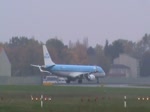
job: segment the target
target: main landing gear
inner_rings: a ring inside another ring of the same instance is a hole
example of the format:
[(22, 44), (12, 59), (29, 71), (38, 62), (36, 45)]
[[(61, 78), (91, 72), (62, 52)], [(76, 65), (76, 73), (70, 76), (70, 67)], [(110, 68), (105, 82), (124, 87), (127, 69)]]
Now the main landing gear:
[(95, 78), (97, 79), (97, 84), (101, 83), (100, 82), (99, 78)]

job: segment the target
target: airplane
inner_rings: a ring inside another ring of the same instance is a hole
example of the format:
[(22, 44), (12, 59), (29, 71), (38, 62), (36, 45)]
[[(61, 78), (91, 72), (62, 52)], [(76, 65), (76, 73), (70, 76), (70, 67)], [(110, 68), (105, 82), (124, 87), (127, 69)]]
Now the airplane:
[(82, 83), (82, 79), (84, 78), (88, 80), (88, 81), (92, 81), (97, 79), (97, 82), (99, 82), (99, 78), (105, 76), (105, 72), (104, 71), (100, 66), (96, 66), (82, 65), (71, 65), (59, 64), (55, 64), (52, 60), (50, 55), (46, 47), (46, 45), (43, 45), (43, 53), (44, 61), (44, 65), (40, 66), (41, 65), (37, 65), (31, 64), (31, 66), (38, 67), (41, 72), (45, 72), (51, 74), (61, 77), (65, 77), (66, 79), (66, 83), (70, 83), (72, 81), (78, 80), (78, 83)]

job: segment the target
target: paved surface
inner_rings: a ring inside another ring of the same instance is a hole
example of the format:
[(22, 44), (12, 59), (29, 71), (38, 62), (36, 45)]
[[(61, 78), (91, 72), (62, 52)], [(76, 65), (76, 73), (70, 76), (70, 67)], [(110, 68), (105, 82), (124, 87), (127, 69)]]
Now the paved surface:
[(141, 86), (135, 85), (121, 84), (104, 84), (106, 85), (98, 84), (58, 84), (58, 86), (73, 86), (86, 87), (112, 87), (116, 88), (114, 87), (123, 88), (150, 88), (150, 86)]

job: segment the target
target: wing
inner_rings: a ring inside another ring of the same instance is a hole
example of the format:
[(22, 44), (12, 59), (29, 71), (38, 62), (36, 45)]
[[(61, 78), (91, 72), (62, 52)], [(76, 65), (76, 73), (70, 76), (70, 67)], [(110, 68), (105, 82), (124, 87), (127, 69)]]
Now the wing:
[(73, 78), (77, 78), (86, 77), (87, 79), (88, 75), (90, 75), (96, 73), (97, 71), (93, 72), (73, 72), (69, 74), (69, 77)]
[(68, 75), (68, 76), (72, 78), (78, 78), (84, 75), (83, 74), (82, 72), (73, 72)]
[[(80, 79), (78, 80), (80, 84), (82, 81), (80, 80), (85, 79), (87, 79), (89, 81), (95, 80), (96, 78), (94, 74), (95, 73), (97, 73), (97, 71), (93, 71), (95, 72), (85, 72), (87, 73), (83, 72), (74, 72), (69, 74), (68, 78), (72, 79), (73, 80)], [(81, 81), (81, 82), (80, 83), (80, 81)]]

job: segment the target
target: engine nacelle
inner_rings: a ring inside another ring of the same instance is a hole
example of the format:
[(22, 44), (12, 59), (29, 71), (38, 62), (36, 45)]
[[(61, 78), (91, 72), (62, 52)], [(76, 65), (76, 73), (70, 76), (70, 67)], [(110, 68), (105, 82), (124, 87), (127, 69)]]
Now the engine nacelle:
[(88, 74), (88, 78), (87, 76), (88, 80), (90, 80), (92, 81), (96, 79), (95, 75), (91, 74), (89, 76)]

